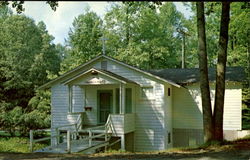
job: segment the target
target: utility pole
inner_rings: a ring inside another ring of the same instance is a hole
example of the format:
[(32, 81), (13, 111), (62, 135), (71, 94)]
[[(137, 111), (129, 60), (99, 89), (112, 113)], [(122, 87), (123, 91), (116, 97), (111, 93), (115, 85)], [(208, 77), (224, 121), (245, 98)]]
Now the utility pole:
[(191, 36), (189, 34), (182, 29), (178, 28), (177, 31), (178, 32), (182, 35), (182, 68), (186, 68), (186, 64), (185, 60), (186, 54), (186, 47), (185, 46), (186, 36)]

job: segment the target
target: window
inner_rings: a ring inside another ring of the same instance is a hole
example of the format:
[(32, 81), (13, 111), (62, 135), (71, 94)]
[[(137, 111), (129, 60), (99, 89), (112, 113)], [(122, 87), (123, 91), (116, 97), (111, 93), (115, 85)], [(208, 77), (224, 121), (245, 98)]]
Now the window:
[(141, 98), (144, 99), (150, 99), (154, 98), (154, 88), (151, 86), (147, 87), (142, 87), (141, 90)]
[[(132, 89), (130, 88), (126, 88), (125, 91), (125, 113), (132, 113)], [(118, 88), (116, 88), (116, 113), (119, 114), (120, 110), (120, 89)]]
[(168, 89), (168, 96), (172, 95), (171, 94), (171, 92), (169, 91), (171, 91), (169, 87)]
[(119, 88), (116, 88), (116, 96), (115, 94), (116, 98), (116, 112), (115, 113), (119, 114), (120, 112), (120, 96), (119, 98), (120, 93), (118, 92), (120, 92)]
[(126, 88), (125, 93), (125, 112), (128, 113), (132, 113), (132, 89), (130, 88)]
[(171, 134), (172, 133), (168, 132), (168, 143), (171, 143)]

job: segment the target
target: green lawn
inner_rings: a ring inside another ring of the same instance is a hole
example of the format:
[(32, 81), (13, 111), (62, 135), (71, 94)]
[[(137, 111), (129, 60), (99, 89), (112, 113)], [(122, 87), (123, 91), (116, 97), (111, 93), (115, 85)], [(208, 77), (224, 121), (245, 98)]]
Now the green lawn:
[[(29, 139), (26, 137), (0, 137), (0, 152), (11, 152), (22, 153), (26, 153), (30, 152), (29, 149)], [(34, 147), (34, 151), (35, 150), (48, 146), (48, 144), (35, 143)]]

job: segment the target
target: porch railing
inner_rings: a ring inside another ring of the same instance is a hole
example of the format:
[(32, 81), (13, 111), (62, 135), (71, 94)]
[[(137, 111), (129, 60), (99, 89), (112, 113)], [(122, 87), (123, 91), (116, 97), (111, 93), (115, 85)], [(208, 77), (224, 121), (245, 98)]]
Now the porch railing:
[[(88, 133), (88, 137), (84, 138), (83, 138), (77, 141), (85, 141), (85, 144), (87, 140), (88, 142), (88, 148), (94, 147), (93, 143), (93, 139), (98, 138), (104, 137), (105, 140), (101, 145), (105, 147), (105, 151), (108, 146), (113, 145), (120, 141), (117, 141), (111, 144), (109, 144), (109, 141), (111, 137), (113, 132), (111, 120), (110, 115), (109, 116), (105, 124), (105, 125), (93, 127), (87, 129), (76, 131), (72, 131), (68, 130), (67, 133), (67, 152), (70, 153), (71, 153), (71, 148), (72, 140), (74, 140), (71, 135), (75, 133)], [(100, 132), (98, 131), (99, 129), (100, 131)]]
[[(83, 121), (82, 119), (81, 121), (81, 114), (77, 117), (76, 123), (72, 124), (64, 125), (49, 129), (42, 129), (34, 130), (30, 130), (30, 152), (33, 152), (34, 146), (35, 143), (44, 141), (54, 138), (56, 138), (56, 144), (58, 145), (60, 142), (60, 137), (62, 137), (65, 135), (60, 134), (60, 128), (71, 127), (73, 126), (75, 130), (74, 134), (71, 134), (72, 138), (76, 139), (77, 135), (79, 135), (79, 133), (78, 132), (82, 125)], [(50, 132), (51, 135), (52, 130), (55, 130), (56, 134), (52, 136), (52, 134), (50, 137), (46, 137), (37, 139), (34, 139), (34, 133), (41, 132)]]

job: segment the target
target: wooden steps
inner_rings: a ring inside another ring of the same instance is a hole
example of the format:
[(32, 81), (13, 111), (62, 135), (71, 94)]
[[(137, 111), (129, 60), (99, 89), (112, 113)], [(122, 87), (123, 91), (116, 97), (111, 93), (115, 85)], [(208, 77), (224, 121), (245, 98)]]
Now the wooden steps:
[[(92, 146), (90, 147), (89, 148), (89, 144), (88, 140), (75, 140), (71, 141), (71, 153), (79, 153), (77, 152), (85, 153), (89, 152), (94, 151), (99, 148), (103, 147), (109, 144), (108, 142), (102, 141), (93, 140), (92, 142)], [(57, 153), (70, 153), (67, 150), (67, 143), (65, 142), (63, 143), (61, 143), (56, 146), (51, 147), (51, 146), (35, 151), (36, 152), (40, 152)]]

